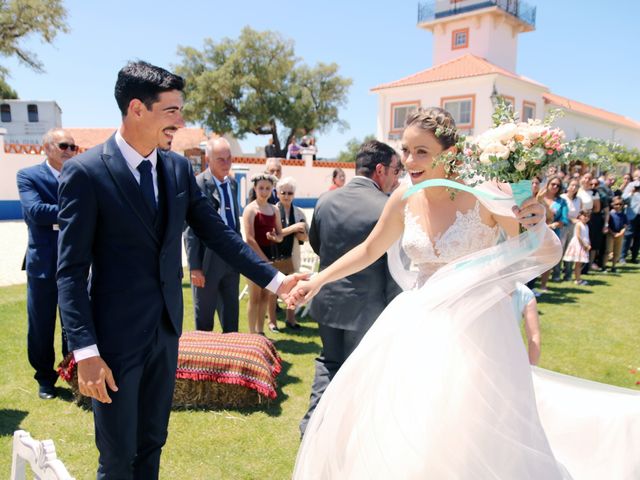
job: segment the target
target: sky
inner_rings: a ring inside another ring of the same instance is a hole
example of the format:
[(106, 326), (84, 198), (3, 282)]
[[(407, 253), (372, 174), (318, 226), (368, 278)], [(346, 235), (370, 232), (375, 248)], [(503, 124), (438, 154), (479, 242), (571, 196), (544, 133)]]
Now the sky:
[[(341, 109), (340, 117), (350, 125), (344, 133), (332, 128), (316, 135), (320, 157), (334, 158), (350, 138), (362, 138), (376, 131), (377, 96), (369, 91), (374, 86), (401, 78), (432, 66), (432, 37), (430, 32), (416, 28), (418, 0), (325, 0), (312, 2), (283, 0), (255, 1), (184, 0), (180, 2), (160, 0), (65, 0), (71, 32), (59, 35), (51, 46), (33, 38), (26, 38), (22, 45), (37, 54), (47, 71), (40, 75), (11, 58), (0, 58), (0, 64), (10, 69), (8, 81), (23, 100), (54, 100), (61, 106), (63, 127), (117, 127), (121, 119), (112, 93), (118, 71), (128, 60), (141, 59), (169, 69), (179, 63), (177, 46), (202, 47), (204, 39), (237, 38), (242, 28), (247, 25), (255, 29), (276, 31), (294, 41), (296, 55), (307, 65), (336, 62), (339, 66), (339, 74), (353, 80), (346, 106)], [(640, 13), (640, 0), (527, 0), (529, 4), (537, 7), (536, 31), (519, 35), (518, 73), (548, 86), (553, 93), (640, 120), (640, 65), (635, 31)], [(245, 152), (252, 153), (257, 145), (265, 145), (267, 137), (248, 137), (240, 142)]]

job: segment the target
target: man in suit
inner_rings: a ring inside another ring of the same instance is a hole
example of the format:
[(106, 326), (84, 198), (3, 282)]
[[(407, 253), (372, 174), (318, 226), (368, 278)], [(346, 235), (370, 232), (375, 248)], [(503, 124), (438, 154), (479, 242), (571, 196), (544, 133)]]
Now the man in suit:
[[(310, 245), (320, 258), (320, 269), (326, 268), (348, 251), (363, 242), (373, 229), (381, 214), (390, 193), (397, 185), (402, 165), (396, 153), (390, 146), (376, 140), (363, 143), (356, 157), (356, 176), (344, 187), (323, 194), (318, 201), (313, 215), (309, 236)], [(322, 351), (316, 361), (315, 375), (308, 410), (300, 424), (300, 431), (303, 436), (308, 422), (320, 399), (333, 377), (389, 302), (399, 293), (400, 289), (390, 276), (385, 255), (364, 270), (323, 287), (312, 301), (310, 308), (311, 317), (318, 322), (322, 346)]]
[[(56, 272), (58, 231), (58, 178), (64, 162), (74, 156), (77, 150), (73, 137), (63, 129), (55, 128), (44, 134), (43, 142), (46, 158), (43, 163), (20, 170), (17, 174), (17, 183), (24, 219), (28, 227), (29, 239), (25, 262), (25, 267), (27, 274), (27, 304), (28, 324), (27, 345), (29, 362), (35, 370), (34, 377), (39, 385), (38, 396), (42, 399), (52, 399), (57, 395), (54, 386), (58, 376), (54, 368), (55, 361), (54, 338), (58, 300), (58, 294), (55, 276)], [(62, 354), (66, 356), (67, 348), (64, 330), (62, 336)]]
[[(223, 333), (238, 332), (239, 302), (239, 273), (211, 249), (206, 248), (205, 244), (195, 234), (190, 226), (184, 233), (185, 244), (189, 266), (193, 297), (196, 330), (213, 331), (213, 319), (216, 308)], [(209, 167), (196, 177), (195, 182), (228, 227), (240, 234), (240, 226), (237, 182), (229, 176), (232, 160), (230, 145), (224, 137), (208, 140), (205, 150), (205, 158)]]
[(284, 277), (268, 264), (260, 260), (232, 229), (225, 224), (198, 187), (188, 159), (169, 151), (174, 134), (184, 123), (182, 116), (184, 82), (182, 78), (144, 61), (127, 64), (118, 74), (114, 93), (123, 119), (120, 128), (104, 143), (67, 162), (62, 172), (59, 193), (59, 215), (60, 233), (57, 277), (61, 314), (77, 364), (78, 382), (81, 393), (93, 398), (96, 446), (100, 452), (97, 479), (158, 479), (161, 449), (166, 440), (183, 315), (181, 251), (181, 234), (185, 220), (206, 246), (227, 259), (232, 266), (265, 288), (283, 295), (297, 280), (297, 276)]

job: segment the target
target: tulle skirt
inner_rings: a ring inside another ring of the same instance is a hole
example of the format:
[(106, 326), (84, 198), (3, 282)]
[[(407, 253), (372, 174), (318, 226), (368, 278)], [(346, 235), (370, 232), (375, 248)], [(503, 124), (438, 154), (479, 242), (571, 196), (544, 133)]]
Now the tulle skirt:
[[(311, 419), (299, 451), (294, 473), (294, 479), (482, 479), (521, 480), (639, 478), (640, 395), (620, 389), (598, 393), (586, 382), (536, 371), (535, 386), (542, 394), (538, 408), (531, 369), (510, 302), (511, 283), (524, 280), (558, 261), (561, 247), (547, 232), (540, 230), (463, 259), (438, 271), (421, 289), (404, 292), (388, 306), (329, 385)], [(616, 448), (615, 461), (622, 461), (621, 476), (597, 475), (613, 468), (606, 452)], [(614, 422), (616, 430), (608, 436), (607, 426)], [(599, 438), (606, 437), (606, 447), (599, 448)]]

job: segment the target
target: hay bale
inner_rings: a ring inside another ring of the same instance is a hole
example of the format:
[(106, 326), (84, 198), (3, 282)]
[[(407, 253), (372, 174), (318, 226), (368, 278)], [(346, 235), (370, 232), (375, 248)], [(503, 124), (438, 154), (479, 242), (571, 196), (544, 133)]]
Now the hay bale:
[[(276, 387), (275, 378), (281, 370), (281, 360), (273, 344), (266, 338), (256, 335), (235, 333), (231, 334), (219, 334), (211, 332), (186, 332), (180, 340), (179, 356), (176, 383), (173, 398), (173, 408), (207, 408), (212, 409), (235, 408), (246, 408), (267, 405), (276, 397)], [(71, 352), (59, 365), (58, 373), (70, 386), (73, 393), (75, 403), (84, 408), (91, 409), (91, 400), (80, 393), (78, 386), (76, 364)]]

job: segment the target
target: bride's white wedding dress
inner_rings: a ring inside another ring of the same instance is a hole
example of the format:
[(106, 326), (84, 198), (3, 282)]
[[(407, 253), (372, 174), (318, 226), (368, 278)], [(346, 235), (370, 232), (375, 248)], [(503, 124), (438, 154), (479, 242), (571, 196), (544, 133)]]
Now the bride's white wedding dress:
[(498, 230), (481, 223), (478, 204), (468, 212), (457, 216), (455, 223), (438, 239), (429, 239), (415, 216), (406, 208), (402, 246), (419, 271), (415, 287), (399, 295), (384, 311), (330, 384), (310, 421), (296, 461), (294, 479), (471, 479), (476, 480), (631, 479), (640, 478), (640, 460), (637, 453), (640, 449), (640, 395), (632, 391), (610, 387), (534, 369), (535, 381), (509, 298), (516, 282), (525, 282), (553, 266), (561, 256), (557, 237), (543, 225), (497, 246)]

